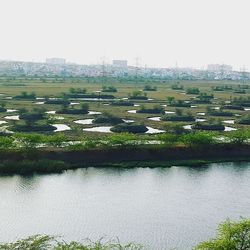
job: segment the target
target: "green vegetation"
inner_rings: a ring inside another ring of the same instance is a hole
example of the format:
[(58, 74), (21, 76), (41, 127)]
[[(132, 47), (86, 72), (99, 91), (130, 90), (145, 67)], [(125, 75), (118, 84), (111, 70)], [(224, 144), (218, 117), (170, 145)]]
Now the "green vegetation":
[(190, 94), (197, 95), (201, 92), (200, 91), (198, 88), (194, 87), (192, 88), (187, 88), (186, 93), (186, 94)]
[(175, 84), (171, 85), (171, 88), (174, 90), (183, 90), (184, 88), (184, 86), (179, 84)]
[(69, 108), (69, 106), (67, 105), (63, 105), (61, 109), (55, 112), (58, 114), (87, 114), (89, 109), (89, 105), (86, 103), (82, 103), (80, 109)]
[(146, 91), (157, 91), (157, 87), (156, 86), (146, 85), (145, 85), (143, 90)]
[(93, 123), (100, 124), (104, 123), (109, 124), (115, 125), (117, 124), (124, 123), (123, 119), (115, 116), (106, 112), (102, 115), (100, 115), (93, 120)]
[(223, 109), (238, 110), (243, 110), (245, 109), (241, 106), (237, 105), (225, 105), (224, 104)]
[(250, 220), (248, 219), (242, 219), (242, 220), (238, 222), (234, 222), (229, 220), (219, 225), (218, 230), (218, 234), (216, 238), (202, 243), (195, 247), (194, 249), (197, 250), (246, 250), (250, 249)]
[(176, 114), (171, 115), (167, 114), (161, 117), (161, 120), (164, 121), (171, 121), (186, 122), (195, 121), (195, 119), (192, 115), (191, 113), (188, 113), (184, 115), (182, 110), (180, 109), (176, 109)]
[(191, 105), (189, 101), (179, 100), (175, 100), (175, 97), (167, 97), (168, 105), (172, 107), (181, 107), (185, 108), (186, 107), (191, 107)]
[(225, 126), (219, 122), (215, 123), (205, 123), (207, 122), (203, 123), (198, 122), (193, 125), (192, 124), (192, 129), (201, 130), (206, 130), (219, 131), (223, 131), (225, 130)]
[(33, 132), (53, 131), (57, 128), (49, 124), (49, 121), (46, 116), (43, 109), (34, 108), (31, 112), (25, 109), (21, 109), (19, 117), (20, 121), (19, 122), (15, 122), (12, 127), (12, 130), (18, 132)]
[[(78, 242), (74, 241), (68, 242), (65, 241), (60, 238), (46, 235), (36, 235), (23, 239), (21, 239), (11, 243), (4, 243), (0, 244), (0, 249), (7, 250), (12, 250), (16, 249), (25, 250), (136, 250), (143, 249), (143, 246), (135, 243), (122, 244), (118, 241), (109, 241), (105, 242), (104, 239), (94, 242), (87, 240), (83, 242)], [(218, 228), (218, 233), (216, 238), (203, 242), (194, 247), (194, 250), (250, 250), (250, 219), (242, 219), (237, 222), (228, 220), (220, 224)]]
[(134, 100), (146, 100), (148, 99), (147, 94), (140, 91), (133, 91), (131, 95), (130, 93), (128, 98)]
[(36, 94), (33, 92), (32, 91), (29, 95), (26, 91), (24, 91), (20, 94), (22, 95), (18, 95), (13, 98), (16, 99), (23, 100), (21, 99), (26, 100), (28, 99), (29, 100), (35, 100), (36, 98)]
[(250, 125), (250, 114), (246, 115), (242, 117), (236, 121), (238, 124), (249, 125)]
[(134, 106), (134, 103), (129, 101), (119, 100), (117, 101), (115, 101), (111, 102), (111, 105), (116, 106)]
[(102, 88), (102, 92), (117, 92), (117, 88), (116, 88), (113, 86), (103, 86)]
[(229, 85), (221, 85), (213, 87), (212, 86), (212, 90), (215, 91), (228, 91), (233, 89), (233, 87)]
[(50, 104), (60, 105), (64, 105), (66, 106), (70, 104), (70, 101), (66, 99), (46, 99), (45, 102), (45, 104), (49, 104), (52, 105)]
[(146, 107), (142, 105), (139, 110), (135, 111), (138, 113), (142, 113), (157, 114), (161, 114), (165, 113), (165, 112), (164, 108), (158, 105), (156, 105), (152, 108), (144, 108)]
[(224, 111), (220, 108), (219, 110), (212, 109), (211, 107), (207, 106), (206, 110), (208, 115), (213, 116), (223, 116), (230, 117), (234, 115), (232, 112)]
[(242, 97), (235, 97), (232, 102), (232, 104), (240, 106), (250, 107), (250, 99), (249, 95), (248, 97), (244, 97), (240, 96)]
[(130, 123), (126, 123), (124, 124), (119, 124), (111, 128), (111, 130), (112, 132), (121, 133), (127, 132), (132, 133), (144, 133), (148, 131), (147, 127), (145, 125)]
[(88, 240), (84, 243), (73, 241), (67, 242), (59, 238), (46, 235), (37, 235), (22, 239), (12, 243), (0, 244), (0, 249), (9, 250), (19, 249), (20, 250), (137, 250), (142, 249), (142, 246), (137, 244), (131, 243), (123, 245), (116, 241), (111, 241), (105, 242), (102, 240), (96, 242), (92, 242)]
[(87, 90), (86, 88), (75, 88), (71, 87), (69, 91), (71, 94), (84, 94), (88, 91)]

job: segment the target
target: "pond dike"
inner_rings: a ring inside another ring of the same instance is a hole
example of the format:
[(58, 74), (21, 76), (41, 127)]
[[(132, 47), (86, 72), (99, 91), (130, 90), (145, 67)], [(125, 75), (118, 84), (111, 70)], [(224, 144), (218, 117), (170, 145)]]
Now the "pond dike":
[[(234, 161), (246, 161), (250, 160), (250, 145), (213, 145), (215, 146), (199, 147), (178, 147), (170, 148), (147, 146), (149, 147), (119, 148), (98, 149), (88, 150), (71, 151), (63, 149), (43, 149), (15, 151), (5, 151), (0, 152), (0, 173), (8, 173), (8, 168), (11, 173), (11, 165), (18, 170), (18, 165), (23, 164), (22, 168), (25, 168), (25, 161), (34, 162), (34, 164), (40, 161), (48, 162), (45, 165), (49, 162), (60, 162), (64, 164), (58, 169), (63, 170), (81, 167), (100, 166), (112, 166), (112, 164), (124, 164), (132, 162), (140, 163), (141, 167), (145, 162), (148, 168), (150, 166), (150, 162), (159, 162), (159, 166), (162, 166), (161, 162), (164, 163), (172, 163), (176, 162), (183, 163), (184, 166), (186, 161), (193, 161), (191, 162), (199, 161), (206, 163), (205, 161), (211, 162)], [(47, 168), (47, 172), (54, 172), (52, 167), (43, 166)], [(33, 171), (43, 172), (43, 169), (34, 167)], [(7, 168), (3, 165), (7, 162), (13, 163)], [(138, 164), (130, 165), (136, 167)], [(158, 167), (155, 163), (153, 167)]]

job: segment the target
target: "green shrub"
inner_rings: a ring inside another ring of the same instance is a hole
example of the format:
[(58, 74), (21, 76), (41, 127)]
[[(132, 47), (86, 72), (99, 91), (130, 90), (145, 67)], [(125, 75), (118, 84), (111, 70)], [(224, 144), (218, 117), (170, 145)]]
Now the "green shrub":
[(145, 125), (130, 123), (126, 123), (124, 124), (119, 124), (115, 126), (110, 129), (113, 132), (122, 133), (126, 132), (131, 133), (144, 133), (149, 130), (147, 128)]
[(216, 141), (214, 137), (214, 133), (208, 132), (196, 132), (192, 133), (186, 134), (180, 137), (181, 141), (185, 144), (183, 145), (192, 146), (210, 146), (216, 143)]
[(248, 219), (243, 219), (239, 222), (234, 222), (229, 220), (219, 225), (218, 229), (218, 233), (216, 238), (202, 243), (195, 247), (194, 249), (197, 250), (249, 250), (250, 248), (250, 220)]

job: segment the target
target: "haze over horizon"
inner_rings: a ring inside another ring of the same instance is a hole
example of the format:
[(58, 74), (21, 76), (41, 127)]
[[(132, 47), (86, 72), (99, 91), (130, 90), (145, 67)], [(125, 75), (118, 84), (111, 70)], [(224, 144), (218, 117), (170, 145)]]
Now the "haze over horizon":
[(250, 19), (248, 12), (250, 3), (246, 0), (222, 0), (218, 1), (212, 0), (201, 1), (197, 0), (150, 0), (146, 1), (140, 0), (104, 0), (51, 0), (1, 0), (0, 5), (0, 24), (1, 30), (0, 53), (0, 60), (36, 61), (41, 62), (47, 57), (61, 57), (70, 62), (82, 64), (93, 64), (100, 63), (105, 56), (105, 61), (109, 62), (113, 59), (127, 59), (130, 65), (134, 65), (136, 56), (141, 58), (141, 66), (158, 67), (174, 67), (177, 61), (179, 67), (191, 67), (202, 68), (211, 63), (223, 63), (232, 65), (234, 69), (238, 70), (244, 66), (250, 70), (250, 54), (249, 50), (250, 38), (247, 30)]

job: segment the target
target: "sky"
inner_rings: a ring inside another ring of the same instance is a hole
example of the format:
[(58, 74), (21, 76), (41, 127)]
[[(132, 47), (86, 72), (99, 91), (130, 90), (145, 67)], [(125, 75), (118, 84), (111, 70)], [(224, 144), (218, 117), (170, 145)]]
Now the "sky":
[(250, 6), (250, 0), (0, 0), (0, 60), (18, 60), (43, 62), (47, 57), (62, 57), (68, 61), (83, 64), (96, 64), (104, 60), (109, 63), (114, 59), (127, 59), (130, 65), (134, 65), (138, 57), (140, 66), (157, 67), (191, 67), (202, 68), (212, 63), (223, 63), (232, 65), (236, 69), (246, 68), (250, 71), (250, 34), (249, 30), (250, 18), (249, 12)]

